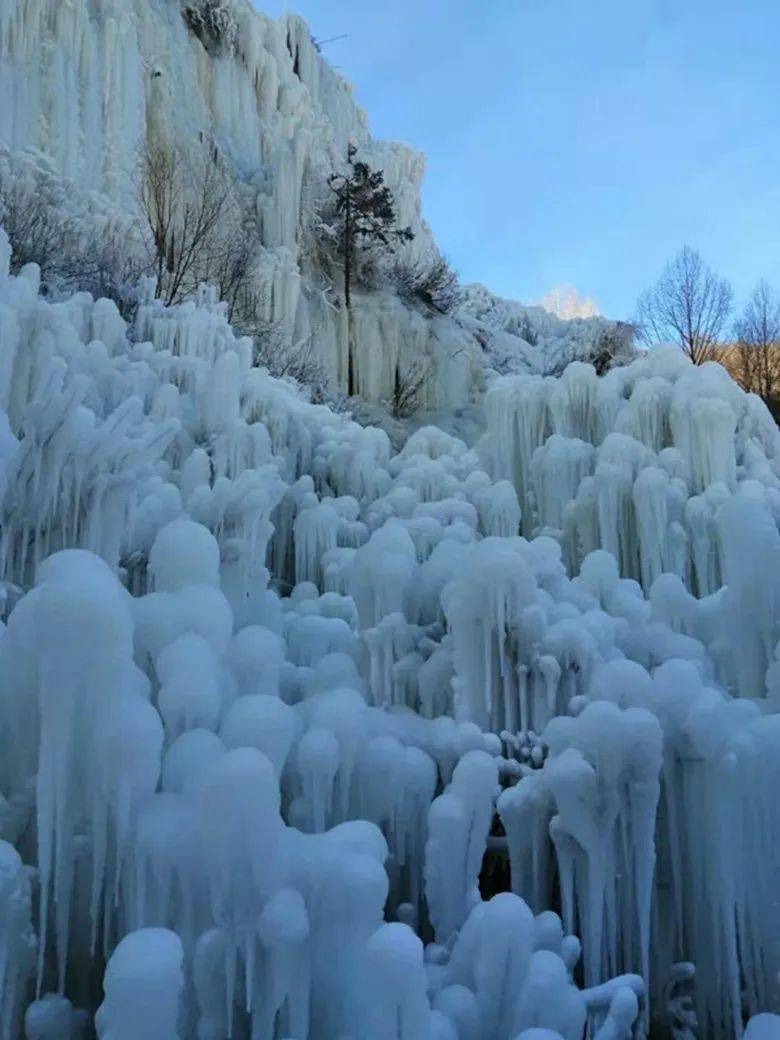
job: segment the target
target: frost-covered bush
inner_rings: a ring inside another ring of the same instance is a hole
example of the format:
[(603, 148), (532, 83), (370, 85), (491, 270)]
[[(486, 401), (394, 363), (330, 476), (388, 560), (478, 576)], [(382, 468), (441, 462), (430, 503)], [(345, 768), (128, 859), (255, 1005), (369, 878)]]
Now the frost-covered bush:
[(623, 322), (612, 322), (595, 337), (590, 358), (584, 359), (591, 363), (598, 374), (602, 375), (613, 367), (630, 363), (635, 358), (634, 339), (635, 334), (632, 326)]
[(411, 363), (401, 368), (400, 363), (396, 369), (393, 393), (386, 403), (391, 415), (398, 419), (408, 419), (421, 409), (426, 399), (426, 384), (431, 380), (435, 379), (435, 367), (430, 358), (421, 357), (412, 360)]
[(197, 37), (208, 51), (219, 54), (223, 50), (230, 51), (235, 48), (238, 37), (238, 28), (233, 7), (233, 0), (186, 0), (182, 4), (182, 15), (188, 27)]
[(299, 341), (294, 341), (291, 335), (282, 327), (255, 320), (244, 321), (238, 320), (237, 327), (243, 334), (251, 337), (253, 342), (253, 362), (256, 366), (265, 368), (273, 376), (281, 379), (290, 378), (309, 390), (313, 400), (321, 402), (327, 398), (329, 394), (327, 370), (317, 353), (313, 336), (308, 336)]
[(460, 301), (460, 292), (456, 273), (441, 254), (437, 252), (432, 256), (415, 260), (408, 258), (396, 261), (391, 271), (392, 281), (401, 298), (409, 302), (421, 302), (441, 313), (450, 313)]
[(39, 266), (42, 289), (55, 298), (82, 290), (113, 301), (125, 317), (131, 317), (138, 302), (138, 286), (141, 279), (154, 271), (148, 252), (148, 243), (141, 226), (124, 215), (89, 211), (74, 187), (56, 175), (44, 157), (33, 154), (13, 156), (0, 148), (0, 220), (11, 246), (10, 270), (17, 274), (27, 263)]

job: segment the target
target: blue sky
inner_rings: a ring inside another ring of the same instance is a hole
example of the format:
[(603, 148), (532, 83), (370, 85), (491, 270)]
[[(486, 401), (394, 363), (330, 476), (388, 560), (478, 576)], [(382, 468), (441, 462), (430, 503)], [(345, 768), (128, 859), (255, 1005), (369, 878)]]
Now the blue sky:
[[(552, 286), (567, 282), (594, 299), (605, 315), (630, 318), (637, 296), (685, 241), (695, 246), (720, 273), (730, 278), (740, 299), (762, 275), (780, 289), (780, 84), (776, 52), (780, 35), (780, 6), (773, 0), (438, 0), (290, 0), (290, 9), (306, 17), (319, 40), (347, 32), (347, 38), (325, 45), (324, 54), (348, 76), (377, 136), (402, 140), (427, 153), (424, 210), (440, 245), (464, 281), (482, 281), (497, 293), (524, 300), (540, 299)], [(284, 0), (257, 0), (263, 11), (281, 13)]]

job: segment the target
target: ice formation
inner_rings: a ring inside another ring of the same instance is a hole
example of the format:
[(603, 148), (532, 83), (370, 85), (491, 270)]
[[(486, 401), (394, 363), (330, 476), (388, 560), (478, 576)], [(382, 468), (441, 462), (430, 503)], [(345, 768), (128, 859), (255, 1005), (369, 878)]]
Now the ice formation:
[[(780, 724), (780, 436), (766, 409), (712, 363), (694, 369), (680, 354), (659, 349), (603, 376), (576, 359), (558, 379), (528, 361), (488, 380), (484, 433), (472, 443), (425, 424), (395, 450), (386, 432), (310, 402), (297, 386), (252, 365), (251, 342), (235, 336), (212, 292), (170, 309), (145, 296), (130, 327), (110, 302), (81, 294), (46, 300), (34, 265), (9, 277), (7, 240), (0, 234), (0, 1038), (74, 1040), (89, 1019), (105, 1040), (358, 1040), (579, 1040), (626, 1040), (655, 1028), (728, 1040), (777, 1034), (780, 914), (773, 891), (780, 846)], [(300, 21), (270, 22), (237, 0), (214, 5), (238, 23), (218, 56), (191, 38), (175, 4), (62, 5), (39, 0), (0, 10), (0, 83), (12, 103), (0, 109), (0, 137), (14, 149), (44, 145), (59, 172), (117, 200), (145, 118), (211, 125), (246, 161), (264, 230), (272, 305), (304, 334), (317, 303), (298, 277), (294, 260), (302, 171), (353, 136), (382, 157), (406, 218), (426, 237), (416, 210), (417, 157), (372, 141), (342, 81), (325, 66)], [(457, 319), (427, 322), (388, 297), (360, 304), (361, 393), (381, 398), (398, 351), (438, 349), (493, 328), (491, 343), (571, 359), (602, 327), (525, 314), (472, 290)], [(471, 359), (439, 373), (429, 405), (458, 407), (472, 382)], [(330, 327), (334, 371), (344, 344)]]
[[(487, 395), (485, 434), (473, 448), (435, 427), (420, 428), (395, 455), (385, 434), (333, 413), (256, 368), (210, 297), (169, 310), (145, 303), (130, 329), (103, 300), (44, 301), (32, 271), (0, 279), (5, 354), (2, 549), (7, 624), (0, 632), (0, 719), (7, 738), (2, 760), (3, 1035), (75, 1034), (83, 1007), (106, 1037), (136, 1036), (124, 1010), (144, 994), (154, 1035), (302, 1037), (382, 1036), (392, 1020), (399, 1036), (513, 1038), (543, 1029), (574, 1040), (586, 1020), (594, 1037), (622, 1037), (665, 1016), (664, 996), (681, 960), (695, 962), (694, 1014), (705, 1036), (738, 1036), (744, 1014), (774, 1009), (778, 919), (771, 894), (780, 827), (772, 794), (780, 732), (776, 724), (779, 616), (768, 575), (780, 577), (778, 435), (766, 412), (713, 365), (698, 369), (662, 350), (601, 378), (576, 363), (558, 380), (529, 375), (496, 378)], [(730, 408), (731, 450), (713, 457), (699, 427)], [(485, 864), (505, 855), (511, 864), (511, 893), (479, 892)], [(83, 980), (103, 957), (108, 961), (101, 1009)]]

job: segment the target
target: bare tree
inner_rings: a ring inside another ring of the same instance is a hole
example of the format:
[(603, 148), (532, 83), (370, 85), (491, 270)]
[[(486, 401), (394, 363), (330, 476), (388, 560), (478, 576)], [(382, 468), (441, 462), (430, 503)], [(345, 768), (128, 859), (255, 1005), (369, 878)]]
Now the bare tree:
[(405, 258), (397, 261), (392, 270), (392, 277), (398, 293), (401, 297), (409, 302), (419, 301), (442, 313), (450, 313), (459, 301), (460, 293), (457, 276), (443, 255), (437, 252), (431, 257), (414, 261)]
[(769, 403), (780, 396), (780, 300), (765, 280), (761, 280), (755, 288), (734, 328), (738, 358), (736, 376), (744, 389), (756, 393)]
[(672, 342), (678, 343), (695, 364), (700, 364), (710, 358), (720, 341), (732, 308), (732, 290), (730, 284), (716, 275), (696, 250), (685, 245), (676, 257), (668, 264), (656, 285), (643, 293), (638, 302), (636, 326), (642, 338), (651, 345)]
[(227, 300), (230, 318), (236, 308), (256, 250), (251, 234), (251, 226), (244, 218), (233, 184), (216, 149), (205, 148), (190, 153), (178, 146), (150, 145), (144, 154), (140, 195), (143, 212), (150, 230), (158, 296), (169, 305), (196, 291), (200, 283), (208, 282), (216, 286), (221, 298)]
[(419, 357), (414, 359), (408, 367), (402, 370), (400, 365), (396, 365), (393, 393), (387, 404), (392, 415), (398, 419), (409, 417), (421, 408), (425, 400), (425, 387), (427, 382), (433, 374), (433, 361), (427, 357)]

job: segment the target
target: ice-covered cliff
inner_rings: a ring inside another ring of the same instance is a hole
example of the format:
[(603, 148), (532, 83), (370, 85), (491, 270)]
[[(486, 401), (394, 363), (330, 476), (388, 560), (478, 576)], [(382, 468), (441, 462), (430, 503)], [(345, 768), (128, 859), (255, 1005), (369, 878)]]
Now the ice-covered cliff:
[(383, 172), (394, 197), (398, 224), (412, 226), (416, 239), (405, 248), (414, 256), (430, 249), (430, 234), (420, 215), (419, 188), (424, 166), (423, 157), (405, 146), (374, 141), (346, 82), (323, 61), (304, 22), (294, 16), (275, 22), (243, 0), (221, 5), (231, 23), (214, 47), (194, 30), (181, 0), (137, 0), (9, 2), (0, 12), (0, 140), (13, 152), (34, 148), (51, 159), (56, 170), (79, 190), (97, 193), (129, 212), (135, 207), (137, 161), (151, 135), (187, 142), (208, 138), (228, 156), (257, 220), (263, 249), (256, 271), (266, 319), (285, 328), (299, 343), (312, 336), (333, 380), (345, 381), (348, 334), (356, 345), (356, 387), (361, 396), (377, 401), (391, 393), (396, 370), (421, 353), (434, 359), (438, 375), (426, 389), (430, 408), (468, 399), (479, 362), (479, 347), (452, 322), (426, 320), (391, 293), (355, 295), (350, 333), (344, 313), (322, 289), (300, 275), (299, 252), (311, 191), (344, 159), (349, 141), (356, 142), (364, 159)]
[[(60, 194), (86, 211), (131, 222), (138, 205), (138, 160), (151, 141), (206, 142), (226, 158), (260, 238), (252, 276), (263, 322), (284, 330), (290, 342), (311, 344), (332, 385), (346, 386), (351, 350), (355, 391), (375, 403), (391, 397), (398, 379), (423, 358), (427, 367), (419, 403), (424, 410), (457, 409), (482, 393), (484, 369), (547, 371), (543, 342), (492, 327), (469, 307), (452, 317), (403, 302), (392, 288), (355, 292), (349, 314), (340, 303), (340, 285), (313, 276), (303, 255), (305, 237), (329, 174), (343, 164), (349, 141), (357, 144), (359, 157), (383, 172), (394, 199), (398, 225), (412, 228), (414, 240), (398, 248), (411, 265), (431, 254), (435, 247), (420, 211), (420, 185), (424, 170), (423, 156), (403, 145), (375, 141), (347, 83), (322, 57), (304, 22), (295, 16), (273, 21), (245, 0), (98, 0), (8, 0), (0, 9), (0, 140), (10, 166), (31, 151), (66, 183)], [(557, 336), (564, 339), (568, 358), (590, 347), (581, 329), (558, 322)], [(209, 24), (192, 13), (209, 9)]]

